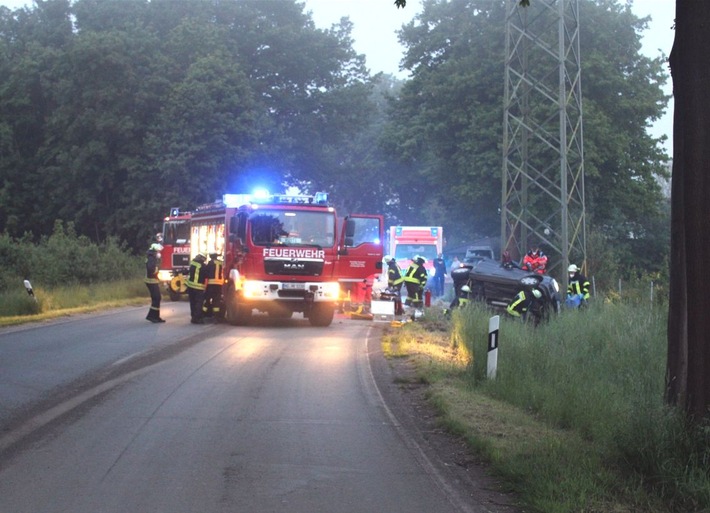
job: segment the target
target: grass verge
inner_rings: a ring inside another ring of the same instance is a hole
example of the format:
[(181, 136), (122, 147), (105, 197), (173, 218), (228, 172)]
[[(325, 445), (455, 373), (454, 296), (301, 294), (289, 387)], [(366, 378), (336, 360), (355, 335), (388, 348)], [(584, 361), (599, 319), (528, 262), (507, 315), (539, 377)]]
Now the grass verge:
[(455, 313), (450, 322), (432, 310), (421, 322), (409, 323), (401, 328), (388, 328), (382, 340), (385, 356), (409, 359), (416, 369), (418, 381), (429, 384), (429, 399), (439, 411), (443, 427), (466, 439), (471, 449), (486, 460), (505, 485), (522, 499), (524, 510), (548, 513), (632, 513), (709, 512), (710, 476), (707, 465), (710, 443), (707, 429), (689, 430), (662, 402), (665, 354), (665, 323), (661, 312), (625, 305), (602, 305), (584, 312), (565, 312), (548, 325), (537, 328), (502, 319), (497, 379), (486, 378), (487, 324), (491, 313), (482, 307)]

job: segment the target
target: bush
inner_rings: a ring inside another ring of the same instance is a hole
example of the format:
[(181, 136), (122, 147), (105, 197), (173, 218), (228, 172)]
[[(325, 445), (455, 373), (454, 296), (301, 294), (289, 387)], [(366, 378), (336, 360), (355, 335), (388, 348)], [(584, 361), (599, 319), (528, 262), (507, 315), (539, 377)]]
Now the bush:
[(57, 220), (51, 236), (42, 238), (38, 243), (32, 242), (30, 234), (26, 234), (22, 239), (13, 239), (6, 234), (0, 235), (0, 257), (4, 263), (0, 276), (0, 292), (12, 290), (21, 286), (24, 279), (30, 279), (34, 287), (40, 286), (50, 288), (77, 284), (85, 285), (142, 277), (142, 258), (132, 256), (126, 248), (116, 239), (110, 238), (100, 244), (93, 243), (86, 237), (77, 235), (72, 224)]

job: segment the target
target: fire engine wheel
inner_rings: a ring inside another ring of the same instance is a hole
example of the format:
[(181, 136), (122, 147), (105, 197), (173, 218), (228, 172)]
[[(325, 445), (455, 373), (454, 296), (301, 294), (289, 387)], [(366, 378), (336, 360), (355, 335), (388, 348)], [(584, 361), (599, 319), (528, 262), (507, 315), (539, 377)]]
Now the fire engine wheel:
[(245, 325), (251, 317), (252, 311), (250, 307), (243, 305), (241, 299), (232, 294), (227, 301), (227, 312), (226, 310), (227, 321), (233, 326)]
[(327, 327), (332, 323), (335, 312), (335, 306), (328, 303), (319, 303), (313, 305), (309, 314), (309, 321), (312, 326), (317, 327)]
[(168, 287), (168, 293), (171, 301), (179, 301), (181, 297), (180, 293), (173, 290), (172, 287)]
[(169, 288), (174, 292), (180, 294), (185, 293), (187, 288), (185, 278), (182, 274), (178, 274), (171, 279)]

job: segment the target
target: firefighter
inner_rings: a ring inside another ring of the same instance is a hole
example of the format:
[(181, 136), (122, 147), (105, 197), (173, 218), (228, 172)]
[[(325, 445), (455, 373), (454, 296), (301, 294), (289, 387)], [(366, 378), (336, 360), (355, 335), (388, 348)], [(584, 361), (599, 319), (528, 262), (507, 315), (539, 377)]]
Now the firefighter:
[(444, 309), (444, 315), (448, 317), (450, 316), (452, 311), (456, 308), (462, 308), (466, 306), (470, 303), (472, 296), (472, 291), (469, 285), (465, 283), (460, 289), (452, 301), (447, 309)]
[(388, 267), (387, 282), (387, 287), (392, 290), (399, 292), (401, 289), (404, 282), (401, 271), (394, 257), (387, 255), (384, 259)]
[(404, 276), (404, 282), (407, 292), (407, 297), (404, 304), (419, 308), (423, 307), (423, 294), (427, 279), (427, 272), (424, 267), (425, 259), (417, 254), (412, 261)]
[(569, 285), (567, 291), (567, 298), (566, 303), (568, 306), (580, 308), (586, 306), (586, 302), (590, 297), (589, 289), (590, 283), (586, 277), (575, 264), (571, 264), (568, 268)]
[(542, 298), (542, 294), (540, 290), (534, 287), (530, 288), (526, 287), (519, 291), (508, 304), (506, 310), (511, 316), (520, 318), (524, 321), (527, 319), (527, 315), (534, 301)]
[(394, 257), (387, 254), (384, 259), (388, 267), (387, 281), (388, 287), (393, 293), (395, 305), (395, 315), (402, 315), (404, 312), (402, 305), (400, 293), (404, 280), (400, 269)]
[(198, 253), (190, 263), (189, 271), (186, 283), (190, 303), (191, 323), (196, 324), (204, 324), (202, 307), (205, 293), (205, 265), (206, 260), (205, 256)]
[(539, 245), (534, 244), (525, 256), (523, 260), (522, 269), (540, 274), (544, 274), (546, 271), (546, 266), (548, 259), (546, 255), (539, 249)]
[(203, 305), (202, 309), (204, 317), (212, 317), (216, 319), (223, 319), (222, 302), (222, 288), (224, 282), (223, 277), (223, 263), (216, 252), (209, 255), (210, 259), (205, 266), (206, 287)]
[(151, 299), (151, 305), (148, 313), (146, 319), (151, 322), (156, 323), (162, 323), (166, 321), (160, 317), (160, 308), (161, 298), (160, 283), (158, 278), (158, 274), (160, 258), (160, 251), (164, 248), (158, 243), (152, 243), (147, 252), (146, 265), (146, 275), (145, 282), (149, 291)]

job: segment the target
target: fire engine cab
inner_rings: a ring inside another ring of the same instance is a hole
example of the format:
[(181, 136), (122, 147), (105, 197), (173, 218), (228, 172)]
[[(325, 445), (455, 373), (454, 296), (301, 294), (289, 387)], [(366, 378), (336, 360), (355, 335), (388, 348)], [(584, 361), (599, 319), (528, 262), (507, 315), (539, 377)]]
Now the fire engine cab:
[(294, 312), (301, 312), (313, 326), (330, 326), (339, 300), (341, 283), (362, 281), (382, 271), (384, 228), (382, 215), (349, 215), (339, 220), (334, 207), (329, 206), (326, 193), (312, 195), (264, 195), (228, 194), (216, 202), (196, 208), (191, 217), (191, 255), (217, 253), (223, 257), (223, 273), (222, 298), (227, 321), (235, 326), (245, 323), (255, 310), (277, 318), (290, 318)]
[(161, 282), (168, 292), (171, 300), (176, 301), (186, 292), (185, 277), (189, 269), (190, 255), (190, 224), (191, 212), (181, 211), (176, 207), (170, 209), (169, 215), (164, 218), (162, 233), (163, 238), (161, 256), (158, 277)]

